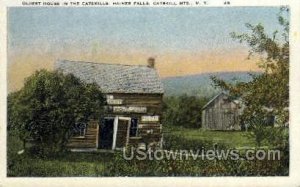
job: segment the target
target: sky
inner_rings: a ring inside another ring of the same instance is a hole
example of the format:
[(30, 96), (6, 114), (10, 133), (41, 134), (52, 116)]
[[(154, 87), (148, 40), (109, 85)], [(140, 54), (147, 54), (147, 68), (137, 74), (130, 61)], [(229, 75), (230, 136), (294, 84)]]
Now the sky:
[(271, 33), (278, 28), (277, 15), (280, 7), (270, 7), (200, 8), (196, 7), (190, 8), (116, 8), (107, 7), (95, 8), (15, 8), (8, 9), (8, 87), (9, 91), (18, 89), (22, 86), (24, 79), (38, 69), (52, 69), (55, 61), (59, 59), (90, 61), (106, 63), (131, 64), (146, 64), (148, 57), (155, 57), (157, 71), (162, 78), (166, 77), (190, 75), (209, 72), (234, 71), (258, 71), (257, 59), (246, 60), (248, 47), (230, 38), (230, 32), (244, 33), (248, 32), (244, 23), (256, 24), (260, 23), (264, 25), (267, 33)]

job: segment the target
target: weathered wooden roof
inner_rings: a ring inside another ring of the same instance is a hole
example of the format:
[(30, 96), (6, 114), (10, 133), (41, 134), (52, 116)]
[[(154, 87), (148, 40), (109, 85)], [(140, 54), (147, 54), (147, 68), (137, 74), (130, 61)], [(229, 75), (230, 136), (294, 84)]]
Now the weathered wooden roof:
[[(215, 96), (209, 101), (204, 105), (202, 109), (204, 109), (211, 105), (213, 102), (221, 96), (225, 96), (229, 97), (229, 95), (228, 94), (224, 92), (221, 92)], [(231, 101), (233, 102), (233, 103), (237, 105), (241, 105), (242, 104), (240, 100), (236, 99)]]
[(157, 93), (161, 94), (164, 92), (162, 83), (155, 69), (146, 66), (136, 65), (107, 64), (103, 63), (88, 62), (76, 61), (60, 60), (55, 63), (55, 68), (62, 71), (64, 73), (70, 73), (75, 75), (75, 76), (88, 83), (92, 83), (94, 82), (99, 85), (103, 93)]
[(213, 104), (214, 99), (215, 100), (222, 95), (227, 95), (223, 92), (221, 92), (215, 96), (204, 105), (202, 109), (204, 109), (208, 107), (212, 102)]

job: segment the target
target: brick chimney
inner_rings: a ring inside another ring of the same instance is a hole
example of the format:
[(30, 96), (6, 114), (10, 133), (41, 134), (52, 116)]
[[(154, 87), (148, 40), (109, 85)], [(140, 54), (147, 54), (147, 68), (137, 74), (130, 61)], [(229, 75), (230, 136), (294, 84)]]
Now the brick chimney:
[(155, 68), (155, 58), (151, 57), (149, 58), (148, 59), (147, 63), (148, 61), (148, 65), (146, 65), (150, 68)]

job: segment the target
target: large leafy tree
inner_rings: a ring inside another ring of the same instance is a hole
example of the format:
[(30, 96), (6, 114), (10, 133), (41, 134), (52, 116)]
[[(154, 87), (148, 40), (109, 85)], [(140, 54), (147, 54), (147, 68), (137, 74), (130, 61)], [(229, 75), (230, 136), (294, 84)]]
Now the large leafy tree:
[(33, 140), (34, 144), (42, 153), (46, 152), (56, 152), (62, 150), (68, 141), (70, 129), (71, 130), (75, 123), (86, 123), (92, 119), (99, 119), (103, 110), (104, 100), (101, 92), (96, 84), (86, 84), (71, 74), (65, 75), (59, 71), (51, 72), (42, 69), (29, 77), (26, 81), (23, 88), (19, 92), (11, 93), (8, 97), (8, 131), (14, 132), (25, 142), (29, 139)]
[(206, 98), (199, 98), (195, 96), (192, 96), (182, 95), (178, 97), (170, 96), (172, 97), (166, 97), (164, 100), (164, 111), (163, 116), (164, 124), (169, 125), (176, 126), (180, 126), (190, 128), (197, 128), (201, 127), (201, 113), (202, 107), (206, 104), (207, 100)]
[(263, 125), (265, 120), (269, 116), (276, 116), (276, 120), (279, 126), (288, 123), (289, 90), (289, 23), (287, 19), (289, 12), (288, 8), (282, 7), (278, 16), (278, 21), (282, 29), (274, 31), (271, 35), (266, 33), (264, 26), (261, 24), (256, 25), (246, 24), (246, 26), (250, 32), (242, 34), (231, 33), (232, 38), (242, 43), (246, 43), (250, 48), (249, 53), (249, 59), (254, 55), (261, 57), (260, 58), (259, 66), (263, 72), (259, 74), (252, 74), (252, 81), (246, 82), (229, 83), (216, 77), (211, 77), (216, 86), (228, 91), (232, 97), (238, 97), (243, 101), (245, 108), (242, 117), (243, 122), (252, 126)]

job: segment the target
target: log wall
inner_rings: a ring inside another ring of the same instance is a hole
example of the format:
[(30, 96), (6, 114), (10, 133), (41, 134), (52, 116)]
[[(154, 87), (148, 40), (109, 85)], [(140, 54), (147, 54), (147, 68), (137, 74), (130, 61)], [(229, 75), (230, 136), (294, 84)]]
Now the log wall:
[[(162, 100), (163, 94), (119, 94), (113, 93), (111, 94), (107, 94), (107, 98), (110, 99), (115, 100), (114, 104), (108, 104), (108, 105), (105, 117), (116, 117), (114, 116), (125, 117), (136, 118), (138, 121), (138, 128), (136, 137), (128, 137), (128, 145), (138, 146), (139, 143), (145, 143), (147, 147), (147, 145), (155, 144), (159, 144), (161, 140), (162, 134), (161, 136), (162, 128), (161, 122), (162, 106)], [(128, 112), (124, 111), (123, 112), (119, 112), (114, 111), (114, 107), (137, 107), (137, 109), (141, 108), (140, 111), (132, 111)], [(118, 132), (118, 136), (124, 136), (126, 132), (124, 131), (124, 135), (121, 135), (121, 132)], [(125, 144), (125, 142), (117, 142), (120, 144)], [(126, 141), (126, 138), (121, 140)], [(147, 109), (143, 111), (142, 109)]]
[[(116, 142), (116, 147), (123, 147), (129, 145), (137, 146), (141, 143), (145, 143), (147, 147), (148, 146), (154, 144), (160, 144), (162, 136), (161, 132), (162, 132), (161, 118), (162, 110), (162, 94), (117, 94), (113, 93), (111, 94), (107, 94), (107, 100), (108, 100), (106, 108), (104, 117), (123, 117), (136, 118), (138, 122), (137, 136), (133, 137), (129, 137), (128, 133), (128, 129), (126, 125), (121, 122), (118, 125), (117, 137)], [(73, 137), (69, 140), (68, 147), (71, 148), (98, 148), (99, 140), (99, 126), (101, 122), (96, 122), (94, 121), (89, 123), (86, 133), (85, 137)], [(114, 107), (119, 107), (118, 111), (114, 110)], [(122, 111), (120, 108), (126, 108)]]
[(94, 121), (90, 121), (88, 125), (86, 131), (86, 133), (84, 137), (73, 137), (68, 141), (67, 148), (73, 149), (82, 148), (95, 148), (97, 147), (97, 143), (98, 137), (97, 139), (98, 131), (98, 122)]

